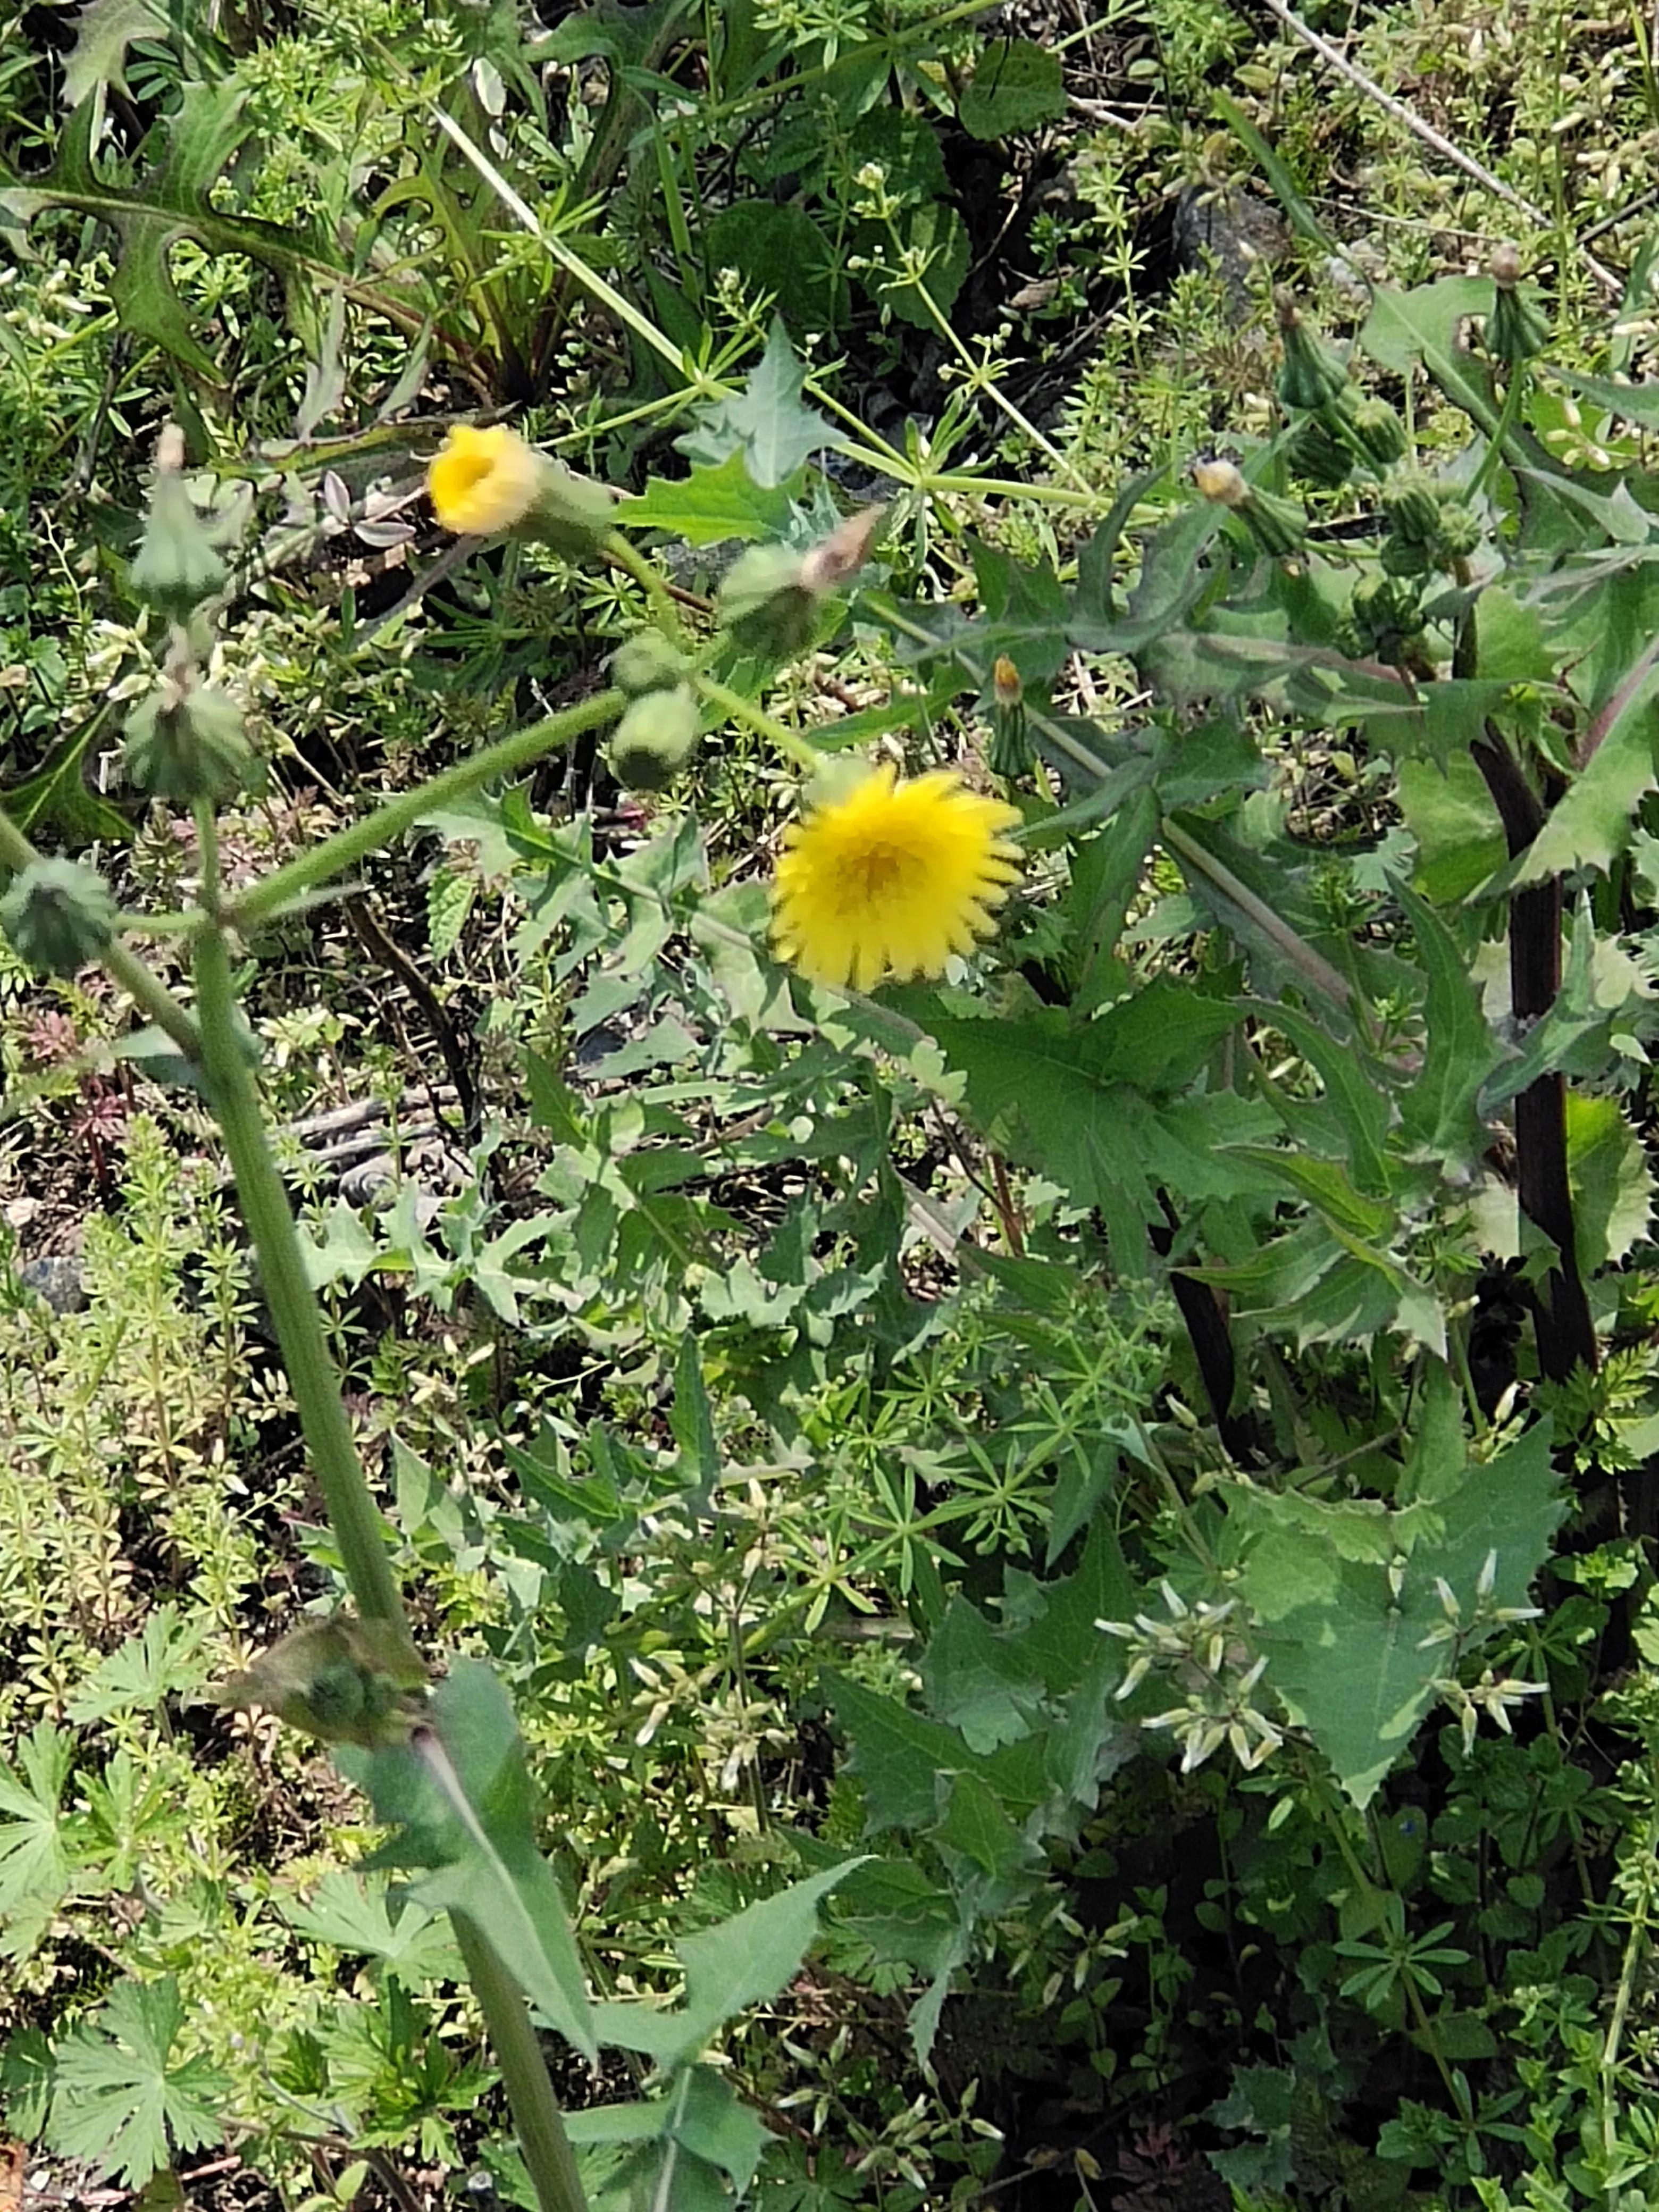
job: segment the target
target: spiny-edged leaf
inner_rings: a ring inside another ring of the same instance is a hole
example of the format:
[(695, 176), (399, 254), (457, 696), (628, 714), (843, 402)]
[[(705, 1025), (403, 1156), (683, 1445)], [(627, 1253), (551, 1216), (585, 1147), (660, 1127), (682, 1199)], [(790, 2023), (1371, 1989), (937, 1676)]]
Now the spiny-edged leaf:
[(1341, 1164), (1292, 1149), (1243, 1146), (1236, 1148), (1241, 1156), (1249, 1158), (1324, 1215), (1332, 1226), (1362, 1239), (1374, 1241), (1389, 1235), (1396, 1221), (1395, 1209), (1385, 1201), (1363, 1195), (1355, 1189)]
[[(1099, 1515), (1091, 1524), (1077, 1571), (1065, 1577), (1040, 1579), (1012, 1566), (1006, 1572), (1005, 1610), (1019, 1626), (1007, 1635), (1008, 1646), (1024, 1666), (1039, 1674), (1053, 1697), (1068, 1696), (1085, 1681), (1102, 1640), (1093, 1624), (1098, 1620), (1128, 1620), (1139, 1606), (1139, 1595), (1109, 1515)], [(1115, 1639), (1104, 1639), (1104, 1650), (1116, 1661), (1121, 1650)]]
[(125, 60), (127, 46), (137, 40), (165, 37), (170, 26), (166, 0), (88, 0), (76, 19), (76, 41), (64, 64), (64, 94), (66, 106), (76, 107), (100, 86), (107, 85), (126, 94)]
[(122, 842), (131, 838), (131, 826), (115, 807), (89, 789), (83, 772), (88, 750), (106, 717), (102, 710), (56, 742), (38, 768), (13, 787), (0, 792), (0, 804), (18, 829), (31, 836), (42, 825), (54, 828), (72, 849), (99, 841)]
[(471, 844), (477, 848), (478, 868), (484, 878), (491, 880), (510, 876), (520, 855), (521, 823), (515, 819), (511, 802), (521, 796), (521, 787), (501, 795), (477, 792), (434, 808), (420, 817), (419, 827), (435, 830), (447, 842)]
[(1607, 869), (1629, 842), (1641, 800), (1659, 784), (1659, 718), (1650, 680), (1613, 724), (1587, 764), (1552, 811), (1519, 863), (1514, 881), (1523, 885), (1583, 866)]
[(68, 1846), (70, 1833), (61, 1808), (62, 1795), (73, 1760), (73, 1740), (42, 1720), (20, 1746), (16, 1771), (0, 1766), (0, 1953), (17, 1959), (27, 1956), (74, 1882), (75, 1868)]
[(1201, 556), (1221, 529), (1220, 512), (1214, 503), (1199, 500), (1182, 507), (1140, 542), (1141, 571), (1129, 595), (1126, 616), (1117, 619), (1107, 593), (1079, 592), (1074, 599), (1067, 632), (1072, 644), (1085, 651), (1135, 655), (1181, 621), (1212, 584)]
[(1568, 1162), (1578, 1266), (1583, 1277), (1623, 1259), (1648, 1229), (1653, 1209), (1656, 1186), (1642, 1138), (1630, 1123), (1618, 1098), (1569, 1092), (1566, 1100)]
[(1425, 902), (1401, 888), (1397, 894), (1410, 919), (1418, 952), (1429, 981), (1424, 1009), (1425, 1040), (1422, 1072), (1401, 1102), (1401, 1118), (1408, 1135), (1434, 1158), (1457, 1164), (1470, 1161), (1485, 1151), (1485, 1138), (1475, 1109), (1481, 1087), (1500, 1057), (1500, 1048), (1487, 1023), (1460, 946), (1445, 924)]
[(290, 281), (342, 287), (348, 297), (369, 304), (407, 330), (419, 330), (423, 318), (414, 297), (400, 297), (382, 284), (367, 283), (322, 237), (254, 217), (226, 213), (212, 203), (213, 189), (250, 133), (240, 88), (228, 80), (187, 83), (178, 112), (169, 118), (163, 158), (130, 186), (106, 182), (94, 168), (91, 149), (99, 101), (84, 100), (65, 121), (51, 169), (26, 178), (0, 167), (0, 216), (23, 224), (53, 206), (71, 208), (112, 228), (120, 243), (111, 295), (125, 327), (151, 342), (210, 384), (220, 380), (217, 365), (198, 341), (173, 282), (168, 261), (174, 242), (189, 234), (212, 254), (246, 254)]
[(427, 1979), (459, 1979), (462, 1972), (460, 1956), (445, 1920), (404, 1896), (399, 1898), (395, 1918), (392, 1911), (386, 1875), (334, 1869), (324, 1875), (307, 1900), (286, 1903), (283, 1916), (297, 1934), (343, 1952), (384, 1962), (411, 1987)]
[(971, 538), (969, 543), (983, 617), (963, 632), (963, 643), (975, 653), (975, 665), (988, 666), (1000, 654), (1012, 659), (1025, 684), (1045, 684), (1055, 675), (1066, 657), (1066, 597), (1051, 566), (1028, 568), (993, 545)]
[(673, 1397), (669, 1413), (670, 1429), (679, 1449), (682, 1469), (688, 1482), (707, 1492), (719, 1477), (720, 1457), (714, 1425), (712, 1408), (695, 1332), (688, 1331), (683, 1338), (675, 1366)]
[(617, 520), (629, 528), (655, 528), (672, 532), (696, 546), (733, 539), (767, 540), (782, 538), (790, 526), (795, 498), (804, 491), (805, 480), (798, 470), (786, 482), (763, 487), (751, 477), (744, 448), (735, 447), (717, 466), (695, 466), (684, 479), (650, 478), (642, 493), (618, 504)]
[(677, 441), (678, 448), (695, 464), (714, 470), (735, 454), (741, 455), (753, 483), (764, 489), (784, 485), (816, 451), (845, 442), (827, 420), (800, 399), (805, 374), (793, 350), (781, 319), (774, 321), (763, 357), (750, 374), (741, 394), (722, 399), (705, 410), (693, 429)]
[(435, 872), (427, 887), (427, 920), (429, 952), (434, 960), (444, 960), (455, 949), (478, 890), (478, 878), (472, 872), (443, 867)]
[[(1490, 278), (1453, 276), (1404, 292), (1389, 288), (1378, 290), (1358, 342), (1380, 367), (1405, 376), (1419, 361), (1445, 395), (1489, 434), (1497, 428), (1498, 410), (1492, 394), (1490, 371), (1458, 343), (1461, 329), (1469, 318), (1490, 312), (1493, 289)], [(1537, 459), (1547, 464), (1548, 456), (1537, 447)]]
[(1575, 918), (1565, 970), (1550, 1009), (1528, 1030), (1520, 1050), (1500, 1062), (1486, 1080), (1479, 1097), (1482, 1116), (1494, 1115), (1540, 1077), (1565, 1066), (1584, 1039), (1607, 1027), (1609, 1010), (1599, 1004), (1595, 969), (1598, 940), (1588, 897)]
[(1419, 846), (1414, 885), (1425, 897), (1437, 903), (1455, 903), (1502, 869), (1508, 855), (1504, 832), (1485, 780), (1467, 748), (1449, 750), (1443, 763), (1413, 757), (1400, 763), (1397, 789), (1401, 811)]
[(958, 1774), (951, 1784), (943, 1818), (933, 1831), (933, 1838), (948, 1859), (959, 1858), (994, 1882), (1004, 1882), (1039, 1862), (1040, 1854), (1010, 1817), (996, 1793), (981, 1776), (971, 1771)]
[(1257, 1620), (1260, 1647), (1269, 1657), (1267, 1680), (1297, 1723), (1307, 1728), (1353, 1802), (1363, 1808), (1414, 1735), (1449, 1663), (1446, 1643), (1424, 1641), (1448, 1625), (1438, 1582), (1449, 1587), (1467, 1630), (1488, 1571), (1492, 1606), (1522, 1607), (1564, 1512), (1545, 1422), (1488, 1464), (1468, 1466), (1462, 1481), (1431, 1505), (1423, 1501), (1393, 1515), (1362, 1500), (1327, 1507), (1315, 1519), (1304, 1509), (1319, 1501), (1297, 1500), (1287, 1522), (1283, 1499), (1253, 1492), (1233, 1508), (1251, 1534), (1240, 1586)]
[(832, 1677), (829, 1685), (831, 1705), (849, 1742), (848, 1771), (861, 1784), (866, 1809), (866, 1833), (872, 1835), (894, 1827), (923, 1829), (931, 1826), (937, 1814), (936, 1780), (971, 1765), (973, 1757), (961, 1735), (847, 1677)]
[(233, 2085), (204, 2057), (177, 2060), (173, 2050), (184, 2012), (177, 1984), (170, 1975), (154, 1984), (125, 1981), (91, 2021), (83, 2024), (58, 2048), (47, 2142), (63, 2156), (84, 2159), (130, 2189), (140, 2188), (181, 2153), (218, 2142), (221, 2115)]
[(1326, 1095), (1317, 1106), (1282, 1099), (1275, 1102), (1300, 1148), (1346, 1157), (1354, 1182), (1362, 1191), (1376, 1195), (1389, 1188), (1390, 1176), (1385, 1146), (1390, 1115), (1388, 1089), (1351, 1044), (1340, 1043), (1294, 1006), (1263, 1004), (1258, 1008), (1262, 1018), (1279, 1029), (1310, 1063), (1320, 1077)]
[(671, 2010), (644, 2004), (602, 2003), (594, 2008), (594, 2021), (601, 2042), (646, 2053), (664, 2069), (685, 2063), (699, 2055), (722, 2024), (746, 2008), (775, 1996), (791, 1979), (817, 1931), (819, 1900), (864, 1861), (860, 1856), (813, 1875), (732, 1916), (716, 1926), (679, 1939), (674, 1946), (686, 1972), (682, 2003)]
[(412, 1744), (358, 1756), (348, 1747), (336, 1747), (342, 1768), (367, 1786), (383, 1820), (402, 1831), (381, 1857), (392, 1863), (433, 1869), (410, 1886), (410, 1897), (430, 1911), (462, 1911), (476, 1923), (507, 1969), (561, 2034), (590, 2057), (597, 2049), (583, 1975), (556, 1880), (537, 1844), (532, 1787), (512, 1706), (489, 1666), (457, 1659), (430, 1701), (430, 1726)]
[(341, 1281), (354, 1288), (369, 1272), (390, 1255), (366, 1227), (357, 1212), (343, 1199), (335, 1200), (320, 1225), (320, 1231), (301, 1230), (301, 1243), (309, 1286), (315, 1291)]
[(1042, 1684), (1014, 1648), (1000, 1641), (985, 1615), (959, 1594), (954, 1596), (931, 1638), (923, 1660), (923, 1683), (931, 1711), (946, 1723), (959, 1729), (971, 1751), (987, 1753), (1029, 1733), (1042, 1698)]
[(1066, 112), (1066, 95), (1060, 54), (1026, 39), (1013, 39), (988, 43), (958, 100), (958, 119), (972, 137), (989, 142), (1035, 129)]

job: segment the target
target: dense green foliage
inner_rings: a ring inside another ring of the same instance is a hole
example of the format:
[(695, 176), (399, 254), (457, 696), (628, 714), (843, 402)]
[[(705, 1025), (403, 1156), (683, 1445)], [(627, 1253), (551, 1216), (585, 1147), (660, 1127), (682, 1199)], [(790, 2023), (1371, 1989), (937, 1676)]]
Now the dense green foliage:
[[(1460, 170), (1357, 83), (1206, 0), (1001, 21), (908, 0), (597, 0), (545, 26), (519, 0), (0, 9), (0, 2118), (64, 2189), (96, 2179), (160, 2204), (547, 2204), (483, 1954), (533, 2007), (593, 2212), (931, 2205), (1555, 2208), (1659, 2204), (1650, 1942), (1659, 1837), (1659, 1396), (1650, 1066), (1659, 1029), (1659, 477), (1650, 471), (1652, 69), (1563, 0), (1514, 15), (1398, 4), (1355, 20), (1352, 58), (1455, 142)], [(811, 984), (768, 945), (769, 882), (811, 755), (956, 770), (1017, 811), (1024, 873), (987, 948), (869, 993)], [(425, 468), (457, 423), (506, 421), (577, 471), (556, 526), (451, 544), (424, 505)], [(262, 1106), (377, 1510), (352, 1523), (258, 1186)], [(149, 469), (166, 422), (183, 430), (184, 471)]]

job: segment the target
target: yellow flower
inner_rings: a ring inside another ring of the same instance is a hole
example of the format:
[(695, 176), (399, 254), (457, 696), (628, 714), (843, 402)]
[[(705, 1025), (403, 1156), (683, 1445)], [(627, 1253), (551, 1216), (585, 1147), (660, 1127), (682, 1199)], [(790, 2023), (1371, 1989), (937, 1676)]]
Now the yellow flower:
[(444, 446), (429, 465), (428, 488), (439, 522), (447, 529), (463, 535), (493, 535), (522, 521), (542, 487), (545, 469), (543, 457), (514, 432), (502, 425), (482, 429), (462, 424), (451, 430)]
[(996, 927), (990, 910), (1002, 902), (1020, 866), (1018, 849), (1000, 833), (1019, 819), (1017, 809), (967, 789), (954, 772), (937, 771), (901, 783), (890, 764), (874, 770), (840, 799), (817, 806), (787, 830), (774, 888), (773, 938), (778, 951), (816, 982), (869, 990), (890, 973), (901, 980), (943, 975), (950, 953), (967, 953)]

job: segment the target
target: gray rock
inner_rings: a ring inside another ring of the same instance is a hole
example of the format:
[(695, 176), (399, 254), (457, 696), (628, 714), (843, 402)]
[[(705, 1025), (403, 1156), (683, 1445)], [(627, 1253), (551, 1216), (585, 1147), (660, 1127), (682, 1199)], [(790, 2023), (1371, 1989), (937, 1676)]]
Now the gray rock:
[(55, 1315), (67, 1315), (84, 1310), (88, 1303), (83, 1261), (78, 1255), (46, 1255), (23, 1262), (17, 1272), (21, 1285), (43, 1299)]
[(1234, 306), (1248, 306), (1261, 290), (1262, 264), (1269, 265), (1285, 252), (1288, 241), (1285, 226), (1275, 210), (1237, 186), (1194, 185), (1183, 189), (1176, 204), (1171, 250), (1177, 266), (1184, 270), (1215, 264)]

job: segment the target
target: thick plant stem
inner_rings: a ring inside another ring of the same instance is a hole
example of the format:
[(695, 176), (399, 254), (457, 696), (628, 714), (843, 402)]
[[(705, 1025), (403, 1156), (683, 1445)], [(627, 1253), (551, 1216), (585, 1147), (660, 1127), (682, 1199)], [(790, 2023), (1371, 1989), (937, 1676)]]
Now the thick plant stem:
[(269, 1146), (253, 1073), (240, 1044), (228, 950), (222, 930), (209, 924), (196, 940), (196, 975), (204, 1072), (223, 1139), (310, 1457), (353, 1599), (362, 1620), (385, 1621), (408, 1631), (381, 1525), (347, 1421), (337, 1371), (327, 1348), (314, 1293), (307, 1280), (293, 1214)]
[(259, 881), (227, 906), (228, 917), (243, 931), (268, 921), (415, 826), (426, 816), (496, 779), (528, 767), (554, 748), (617, 718), (628, 702), (619, 690), (609, 690), (478, 751), (410, 792), (403, 793)]
[(518, 2140), (542, 2212), (587, 2212), (587, 2203), (562, 2116), (524, 1996), (474, 1920), (457, 1911), (450, 1917), (472, 1988), (478, 1999), (507, 2096)]
[[(149, 1018), (173, 1040), (192, 1062), (199, 1057), (200, 1040), (195, 1024), (150, 968), (117, 939), (112, 939), (100, 957), (104, 968)], [(0, 809), (0, 864), (15, 872), (20, 872), (40, 857), (28, 839), (4, 811)]]

